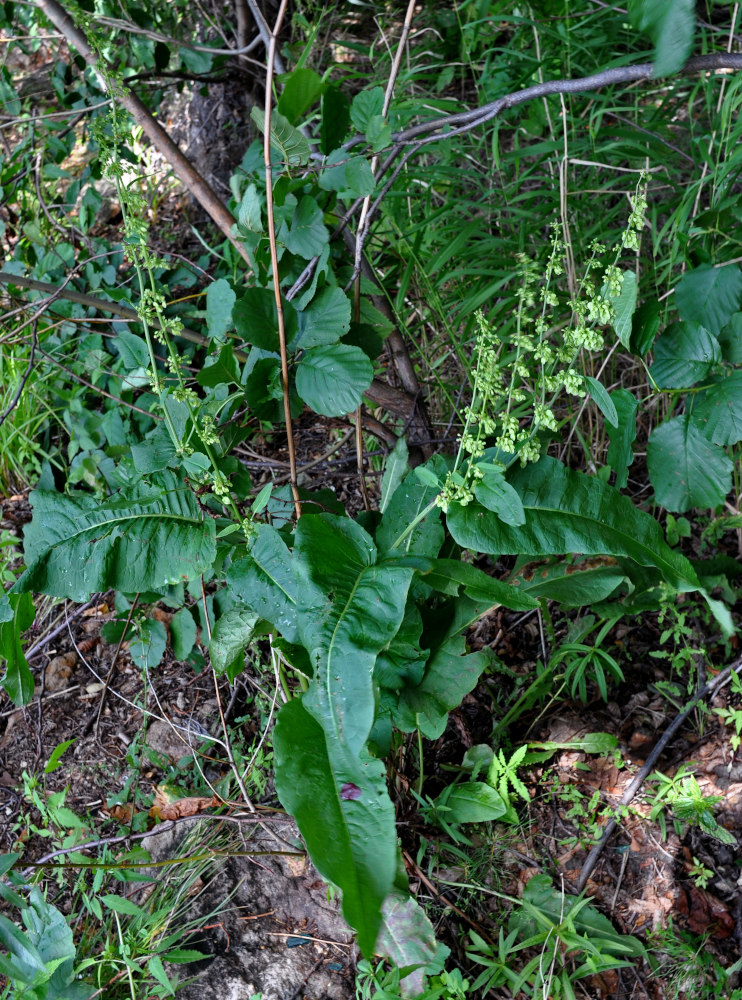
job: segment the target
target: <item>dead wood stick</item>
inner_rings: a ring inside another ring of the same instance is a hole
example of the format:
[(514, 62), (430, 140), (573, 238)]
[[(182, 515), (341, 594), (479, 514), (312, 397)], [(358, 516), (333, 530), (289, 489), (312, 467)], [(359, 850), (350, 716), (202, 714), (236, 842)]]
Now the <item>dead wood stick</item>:
[[(178, 178), (197, 200), (252, 270), (249, 255), (239, 239), (231, 232), (236, 221), (206, 180), (200, 175), (137, 95), (127, 88), (115, 93), (115, 98), (132, 116), (152, 144), (167, 160)], [(35, 0), (37, 6), (97, 73), (101, 82), (109, 90), (110, 84), (100, 59), (89, 44), (85, 35), (75, 24), (70, 16), (56, 0)]]
[[(668, 727), (641, 767), (627, 787), (619, 803), (619, 807), (628, 805), (638, 792), (673, 737), (699, 703), (724, 685), (732, 673), (739, 673), (742, 669), (742, 656), (739, 656), (733, 663), (726, 667), (701, 689), (691, 700), (687, 706)], [(600, 857), (608, 841), (618, 826), (618, 821), (612, 818), (605, 828), (600, 840), (591, 850), (581, 870), (577, 883), (578, 892), (582, 892)]]

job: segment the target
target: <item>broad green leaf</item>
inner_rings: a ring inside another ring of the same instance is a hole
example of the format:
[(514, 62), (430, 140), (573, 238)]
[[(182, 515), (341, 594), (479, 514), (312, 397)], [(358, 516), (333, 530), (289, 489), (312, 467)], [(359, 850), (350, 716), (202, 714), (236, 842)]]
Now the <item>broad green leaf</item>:
[[(309, 142), (303, 134), (296, 128), (279, 112), (274, 110), (271, 116), (270, 127), (270, 137), (271, 145), (278, 150), (289, 167), (305, 165), (309, 160), (311, 153)], [(265, 111), (254, 105), (251, 111), (251, 117), (261, 134), (265, 134)]]
[(164, 625), (160, 620), (149, 619), (141, 624), (136, 636), (130, 643), (129, 651), (131, 658), (136, 665), (143, 669), (156, 667), (161, 661), (165, 652), (167, 641), (167, 635)]
[(486, 783), (474, 781), (446, 788), (435, 801), (436, 806), (446, 806), (446, 811), (442, 814), (446, 821), (457, 823), (476, 823), (496, 820), (504, 816), (507, 811), (507, 805), (497, 791)]
[(255, 184), (249, 184), (243, 193), (238, 212), (238, 227), (244, 236), (250, 233), (263, 234), (262, 211), (262, 201), (259, 195)]
[(630, 391), (623, 389), (617, 389), (609, 395), (616, 410), (618, 418), (618, 426), (608, 425), (607, 431), (610, 443), (607, 453), (607, 462), (613, 470), (616, 478), (615, 485), (618, 490), (625, 487), (628, 481), (628, 469), (634, 458), (632, 445), (636, 437), (636, 414), (638, 407), (638, 402)]
[(351, 119), (358, 132), (365, 132), (371, 120), (375, 117), (383, 115), (384, 91), (381, 86), (376, 86), (370, 89), (362, 91), (353, 99), (350, 112)]
[(430, 560), (430, 570), (423, 569), (423, 579), (429, 585), (446, 593), (452, 592), (445, 586), (449, 580), (454, 584), (454, 593), (461, 584), (468, 599), (483, 605), (482, 612), (494, 606), (502, 606), (514, 610), (524, 611), (531, 610), (539, 606), (537, 600), (530, 596), (519, 592), (509, 584), (496, 579), (471, 564), (455, 559), (438, 558)]
[[(381, 523), (376, 533), (376, 541), (381, 551), (390, 551), (391, 547), (421, 512), (427, 508), (438, 492), (438, 477), (429, 469), (423, 467), (423, 471), (428, 474), (433, 485), (429, 481), (425, 483), (419, 481), (417, 477), (409, 476), (398, 486), (384, 510)], [(396, 552), (434, 557), (439, 553), (444, 537), (444, 530), (441, 520), (441, 508), (434, 507), (428, 514), (407, 536)]]
[(26, 705), (32, 699), (34, 692), (34, 679), (22, 649), (21, 636), (33, 623), (35, 616), (35, 611), (31, 593), (12, 593), (1, 596), (0, 601), (1, 618), (0, 625), (0, 656), (5, 662), (5, 673), (1, 684), (15, 705)]
[(292, 557), (280, 534), (272, 526), (261, 524), (256, 527), (256, 533), (248, 554), (234, 561), (226, 572), (226, 581), (232, 592), (250, 609), (258, 616), (273, 624), (288, 642), (295, 643), (299, 641), (296, 612), (296, 585), (292, 564)]
[(615, 428), (618, 426), (618, 414), (614, 404), (605, 388), (600, 381), (590, 376), (584, 376), (587, 389), (589, 394), (600, 410), (608, 424)]
[(742, 270), (736, 265), (717, 267), (705, 265), (685, 274), (678, 283), (675, 290), (675, 301), (682, 321), (698, 323), (714, 335), (718, 335), (742, 305)]
[(517, 554), (539, 556), (570, 553), (589, 555), (625, 555), (641, 565), (657, 567), (668, 582), (680, 589), (696, 589), (700, 585), (690, 562), (667, 546), (660, 526), (651, 516), (636, 508), (630, 500), (597, 478), (567, 468), (555, 459), (546, 456), (536, 463), (514, 471), (508, 479), (521, 496), (526, 516), (526, 524), (517, 528), (505, 524), (479, 505), (453, 506), (448, 515), (448, 526), (455, 540), (463, 547), (490, 554)]
[(326, 287), (311, 301), (304, 311), (298, 314), (298, 334), (288, 343), (288, 350), (293, 351), (300, 349), (305, 350), (312, 347), (336, 343), (350, 329), (351, 311), (351, 302), (339, 287)]
[(373, 152), (378, 152), (388, 147), (391, 143), (392, 137), (391, 126), (384, 116), (378, 115), (371, 118), (367, 124), (366, 133), (366, 137), (370, 145)]
[(632, 319), (632, 327), (630, 343), (630, 350), (643, 358), (651, 348), (659, 332), (661, 304), (655, 299), (649, 299), (640, 306), (635, 312)]
[(688, 414), (664, 422), (651, 433), (647, 448), (647, 466), (657, 502), (672, 512), (683, 512), (693, 507), (715, 507), (723, 503), (732, 486), (733, 463), (723, 450), (709, 441)]
[(379, 510), (383, 514), (386, 510), (395, 492), (409, 471), (408, 459), (409, 455), (406, 439), (402, 435), (397, 441), (394, 448), (387, 457), (381, 484)]
[(672, 323), (656, 341), (654, 347), (654, 363), (649, 371), (651, 376), (660, 388), (687, 388), (707, 377), (713, 368), (721, 359), (720, 345), (716, 339), (707, 329), (695, 322)]
[(359, 348), (343, 344), (334, 344), (309, 349), (300, 360), (296, 372), (296, 389), (302, 400), (316, 412), (326, 416), (339, 416), (353, 411), (360, 405), (364, 391), (370, 386), (373, 376), (373, 367), (369, 359)]
[(376, 548), (368, 534), (350, 519), (328, 514), (320, 515), (302, 518), (297, 525), (293, 560), (297, 583), (297, 612), (302, 643), (309, 652), (314, 666), (314, 678), (303, 700), (304, 706), (324, 728), (331, 760), (339, 750), (357, 755), (364, 746), (373, 723), (375, 709), (372, 676), (376, 657), (382, 648), (394, 638), (402, 622), (413, 569), (376, 562)]
[(171, 464), (175, 464), (176, 450), (169, 432), (165, 425), (163, 421), (141, 442), (131, 444), (132, 461), (137, 472), (143, 476), (164, 470)]
[(150, 363), (150, 357), (146, 341), (141, 337), (126, 330), (120, 330), (114, 338), (114, 343), (126, 371), (131, 372), (139, 368), (147, 368)]
[(224, 341), (227, 331), (233, 326), (232, 310), (236, 300), (236, 294), (227, 280), (222, 278), (209, 284), (206, 295), (206, 316), (208, 335), (211, 340)]
[(321, 103), (320, 147), (323, 154), (328, 155), (339, 146), (347, 134), (350, 123), (350, 105), (347, 97), (337, 87), (330, 85), (323, 93)]
[(420, 730), (425, 737), (432, 740), (438, 739), (444, 732), (449, 712), (460, 705), (465, 695), (475, 687), (483, 670), (497, 659), (490, 649), (467, 654), (463, 630), (482, 613), (482, 608), (466, 598), (459, 598), (454, 605), (454, 616), (428, 660), (422, 681), (414, 687), (406, 687), (401, 693), (398, 705), (393, 710), (394, 724), (406, 731)]
[(177, 660), (185, 660), (191, 653), (197, 637), (197, 627), (191, 611), (186, 608), (182, 608), (173, 617), (170, 624), (170, 630), (173, 654)]
[(278, 110), (292, 124), (297, 124), (305, 113), (319, 97), (324, 87), (322, 79), (315, 70), (308, 67), (299, 67), (281, 79), (283, 89), (277, 105)]
[(655, 47), (653, 74), (656, 78), (678, 73), (691, 53), (695, 25), (695, 5), (693, 0), (630, 0), (629, 7), (632, 23), (649, 35)]
[(510, 525), (517, 526), (524, 523), (525, 517), (521, 500), (517, 493), (505, 478), (504, 471), (493, 465), (482, 465), (478, 467), (484, 471), (483, 479), (477, 481), (474, 488), (474, 494), (480, 504), (496, 514), (501, 519)]
[(224, 613), (218, 620), (213, 630), (209, 645), (211, 663), (216, 673), (221, 674), (228, 671), (234, 676), (242, 669), (245, 651), (252, 638), (259, 616), (245, 606), (235, 605)]
[(364, 156), (354, 156), (341, 149), (336, 151), (328, 157), (326, 165), (319, 175), (318, 182), (322, 189), (337, 192), (339, 197), (347, 199), (351, 198), (366, 197), (374, 191), (376, 184), (375, 178), (370, 164)]
[[(384, 899), (382, 910), (382, 923), (376, 946), (376, 953), (388, 959), (393, 967), (400, 969), (416, 965), (425, 967), (435, 959), (437, 952), (437, 944), (433, 927), (425, 912), (415, 899), (407, 893), (396, 889)], [(400, 984), (403, 990), (403, 996), (416, 996), (424, 991), (424, 972), (420, 970), (405, 977)]]
[(733, 445), (742, 440), (742, 370), (737, 370), (714, 378), (710, 386), (696, 396), (693, 402), (692, 420), (714, 444), (725, 446)]
[(614, 330), (619, 341), (628, 351), (631, 341), (633, 317), (636, 308), (637, 296), (637, 282), (635, 273), (631, 271), (623, 271), (621, 290), (618, 296), (607, 295), (615, 311), (613, 322)]
[[(277, 311), (274, 294), (266, 288), (250, 287), (235, 303), (232, 310), (232, 317), (236, 330), (240, 337), (261, 350), (277, 352), (279, 348)], [(289, 341), (295, 334), (297, 329), (296, 313), (290, 303), (286, 302), (283, 304), (285, 324)]]
[(383, 764), (361, 752), (357, 755), (347, 752), (328, 753), (324, 729), (297, 699), (283, 706), (278, 715), (273, 737), (276, 789), (281, 803), (296, 820), (314, 864), (322, 875), (342, 889), (344, 917), (357, 932), (360, 948), (368, 958), (374, 951), (381, 923), (381, 906), (394, 885), (397, 847), (393, 805), (387, 794)]
[[(68, 987), (73, 979), (73, 966), (75, 955), (75, 947), (72, 930), (60, 910), (47, 902), (36, 886), (31, 892), (29, 900), (31, 904), (24, 914), (28, 927), (28, 937), (36, 948), (47, 970), (53, 967), (54, 970), (49, 980), (46, 996), (60, 999), (68, 995)], [(69, 991), (71, 995), (80, 993), (74, 989)], [(84, 992), (83, 996), (89, 996), (89, 989)]]
[(519, 567), (511, 581), (511, 585), (534, 599), (544, 597), (557, 601), (566, 607), (590, 606), (609, 597), (626, 579), (626, 574), (614, 559), (607, 557), (599, 557), (585, 560), (566, 561), (562, 560), (545, 560), (535, 563), (529, 562)]
[(730, 317), (729, 321), (722, 330), (719, 335), (719, 340), (724, 360), (732, 364), (742, 364), (742, 312), (736, 312)]
[(174, 472), (165, 471), (152, 476), (150, 482), (127, 487), (104, 502), (85, 494), (70, 495), (35, 490), (30, 496), (35, 516), (25, 532), (26, 571), (13, 587), (16, 592), (35, 591), (82, 602), (95, 592), (111, 588), (127, 593), (160, 590), (165, 586), (196, 578), (212, 566), (216, 553), (214, 520), (204, 517), (192, 492)]
[(299, 202), (291, 220), (291, 224), (288, 230), (282, 229), (280, 234), (286, 247), (290, 252), (308, 260), (320, 254), (325, 246), (329, 241), (329, 233), (323, 222), (323, 211), (318, 205), (315, 199), (310, 196), (303, 196)]

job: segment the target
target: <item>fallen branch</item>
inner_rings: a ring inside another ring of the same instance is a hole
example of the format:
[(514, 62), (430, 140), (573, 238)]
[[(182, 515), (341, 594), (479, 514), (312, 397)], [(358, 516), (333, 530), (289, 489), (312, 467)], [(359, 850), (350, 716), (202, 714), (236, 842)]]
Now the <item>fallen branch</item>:
[[(235, 220), (208, 183), (195, 169), (166, 131), (156, 120), (137, 95), (123, 88), (114, 96), (132, 116), (149, 140), (167, 160), (178, 178), (197, 200), (248, 265), (252, 267), (248, 253), (242, 243), (232, 232)], [(110, 86), (100, 59), (89, 44), (86, 37), (56, 0), (35, 0), (37, 6), (74, 47), (97, 74), (102, 85), (108, 90)]]
[[(739, 673), (742, 669), (742, 656), (740, 656), (703, 687), (691, 700), (683, 711), (679, 714), (665, 731), (660, 739), (627, 787), (619, 803), (619, 808), (626, 806), (632, 801), (652, 771), (656, 763), (673, 737), (700, 702), (712, 695), (726, 683), (732, 673)], [(590, 851), (577, 879), (577, 890), (582, 892), (608, 841), (618, 826), (618, 821), (612, 818), (605, 828), (600, 840)]]

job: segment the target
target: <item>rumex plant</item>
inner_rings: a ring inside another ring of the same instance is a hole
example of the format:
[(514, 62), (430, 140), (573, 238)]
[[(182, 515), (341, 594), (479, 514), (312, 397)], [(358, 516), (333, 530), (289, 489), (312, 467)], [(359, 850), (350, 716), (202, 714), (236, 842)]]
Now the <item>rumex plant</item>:
[[(408, 895), (384, 764), (397, 730), (436, 740), (456, 707), (495, 658), (490, 651), (468, 652), (465, 630), (494, 606), (529, 612), (547, 598), (571, 607), (602, 603), (606, 621), (680, 593), (699, 592), (728, 636), (732, 618), (696, 565), (667, 543), (659, 523), (619, 490), (627, 484), (639, 401), (624, 388), (609, 393), (587, 366), (609, 337), (643, 358), (655, 345), (650, 375), (658, 389), (687, 392), (685, 412), (658, 426), (649, 441), (649, 469), (658, 502), (673, 510), (722, 503), (731, 483), (731, 460), (722, 449), (740, 441), (742, 397), (737, 378), (741, 280), (737, 266), (696, 268), (675, 289), (680, 323), (658, 331), (637, 313), (638, 281), (623, 255), (639, 249), (647, 207), (643, 179), (635, 189), (625, 232), (612, 251), (592, 240), (583, 280), (574, 280), (573, 248), (560, 226), (552, 226), (545, 263), (523, 256), (515, 263), (514, 331), (501, 333), (483, 311), (477, 313), (472, 389), (455, 458), (438, 455), (412, 470), (402, 439), (387, 460), (379, 507), (352, 518), (332, 496), (270, 487), (258, 493), (231, 451), (253, 424), (287, 424), (305, 408), (335, 418), (361, 406), (390, 325), (361, 282), (357, 301), (348, 294), (359, 262), (334, 248), (330, 234), (348, 204), (375, 195), (378, 185), (367, 155), (385, 150), (414, 113), (402, 103), (388, 107), (381, 87), (361, 91), (351, 102), (340, 87), (303, 65), (282, 79), (277, 107), (251, 115), (266, 140), (251, 145), (232, 181), (236, 221), (224, 268), (205, 292), (205, 361), (193, 377), (186, 364), (198, 357), (180, 346), (184, 322), (169, 310), (163, 287), (169, 263), (149, 250), (145, 208), (121, 169), (124, 127), (115, 101), (111, 117), (98, 116), (92, 136), (117, 183), (124, 217), (123, 245), (115, 255), (137, 273), (139, 333), (117, 328), (113, 342), (116, 357), (106, 385), (142, 403), (126, 427), (109, 412), (93, 428), (71, 406), (68, 418), (80, 473), (69, 480), (94, 489), (58, 491), (48, 470), (31, 496), (35, 516), (24, 537), (26, 572), (0, 603), (0, 642), (8, 663), (4, 686), (18, 705), (31, 699), (34, 684), (18, 638), (33, 618), (31, 590), (80, 601), (101, 590), (183, 599), (184, 587), (211, 582), (224, 600), (208, 640), (213, 668), (235, 680), (253, 635), (267, 635), (290, 673), (274, 733), (275, 781), (280, 802), (295, 817), (317, 869), (342, 890), (344, 912), (366, 956), (380, 950), (403, 966), (426, 963), (436, 953), (432, 928)], [(595, 402), (609, 429), (606, 475), (586, 475), (547, 452), (573, 418), (571, 401)], [(507, 782), (517, 791), (518, 752), (507, 761), (499, 750), (488, 771), (487, 798), (493, 815), (515, 815)], [(510, 581), (494, 579), (464, 559), (464, 551), (520, 560)], [(602, 694), (621, 671), (596, 651), (590, 661)], [(585, 699), (587, 660), (565, 668), (573, 692)], [(665, 27), (649, 18), (665, 73), (676, 67), (664, 45)], [(548, 559), (548, 569), (537, 576), (521, 571), (531, 559)], [(697, 479), (676, 481), (680, 463)], [(317, 146), (304, 134), (314, 115)]]

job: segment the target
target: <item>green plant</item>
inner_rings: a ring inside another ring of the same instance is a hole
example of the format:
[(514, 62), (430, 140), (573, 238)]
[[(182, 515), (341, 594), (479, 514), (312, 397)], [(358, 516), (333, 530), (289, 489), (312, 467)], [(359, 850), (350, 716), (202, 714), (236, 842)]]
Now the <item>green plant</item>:
[(707, 947), (706, 940), (676, 929), (670, 916), (667, 927), (650, 933), (648, 940), (648, 957), (654, 976), (666, 982), (669, 1000), (675, 1000), (692, 995), (704, 1000), (742, 1000), (742, 990), (731, 986), (730, 979), (739, 973), (741, 963), (737, 961), (725, 969)]
[(722, 800), (722, 796), (704, 795), (695, 777), (690, 771), (690, 765), (683, 764), (672, 778), (657, 772), (648, 779), (648, 783), (655, 786), (650, 799), (651, 809), (650, 818), (658, 823), (664, 839), (667, 835), (665, 809), (673, 813), (673, 824), (677, 834), (681, 835), (684, 824), (697, 827), (702, 831), (722, 843), (729, 844), (736, 844), (736, 839), (732, 833), (720, 825), (714, 816), (713, 806)]
[[(489, 944), (474, 932), (470, 932), (471, 946), (467, 956), (485, 969), (472, 984), (472, 989), (486, 991), (505, 985), (515, 996), (522, 990), (532, 997), (576, 998), (573, 982), (605, 970), (619, 968), (629, 964), (628, 959), (642, 956), (645, 950), (638, 940), (617, 933), (608, 919), (601, 914), (583, 897), (569, 897), (553, 888), (548, 875), (535, 875), (527, 884), (523, 897), (512, 910), (507, 933), (501, 928), (496, 946)], [(521, 952), (525, 963), (517, 968)]]
[[(729, 708), (715, 708), (714, 711), (724, 722), (728, 726), (733, 725), (734, 731), (730, 737), (730, 744), (732, 751), (736, 752), (739, 748), (742, 738), (742, 708), (727, 707)], [(733, 694), (742, 695), (742, 681), (737, 673), (733, 672), (731, 676), (731, 686)]]
[[(717, 160), (705, 221), (691, 204), (706, 194), (702, 176), (692, 197), (678, 181), (668, 208), (645, 167), (673, 147), (670, 113), (627, 99), (645, 138), (601, 135), (613, 98), (602, 95), (578, 114), (568, 94), (557, 132), (546, 92), (523, 113), (505, 105), (494, 136), (467, 138), (473, 176), (462, 178), (454, 122), (434, 117), (461, 109), (445, 92), (454, 79), (464, 85), (480, 60), (499, 59), (503, 69), (477, 76), (477, 98), (493, 99), (532, 82), (532, 36), (558, 42), (539, 67), (552, 74), (594, 71), (614, 61), (613, 35), (633, 58), (650, 38), (658, 76), (680, 70), (693, 42), (696, 21), (686, 1), (662, 19), (654, 3), (632, 2), (629, 23), (619, 11), (584, 11), (601, 44), (580, 44), (559, 4), (545, 21), (496, 3), (457, 5), (454, 25), (441, 10), (430, 13), (445, 49), (466, 55), (451, 66), (436, 52), (431, 70), (416, 52), (406, 69), (411, 87), (432, 79), (433, 103), (377, 85), (347, 88), (352, 69), (311, 67), (312, 34), (293, 69), (280, 77), (274, 109), (273, 66), (268, 67), (265, 107), (251, 114), (265, 141), (251, 144), (231, 182), (236, 224), (218, 253), (201, 308), (172, 301), (180, 281), (202, 280), (150, 250), (142, 166), (125, 115), (130, 67), (119, 62), (112, 33), (77, 10), (112, 98), (112, 110), (91, 115), (90, 146), (117, 186), (123, 214), (123, 246), (101, 248), (42, 222), (27, 225), (13, 252), (16, 277), (67, 282), (79, 267), (104, 296), (135, 299), (106, 348), (98, 334), (76, 337), (72, 300), (56, 301), (48, 354), (85, 380), (86, 392), (63, 387), (69, 475), (61, 493), (47, 469), (32, 496), (34, 518), (24, 537), (25, 574), (0, 601), (0, 648), (8, 662), (4, 686), (17, 705), (31, 700), (34, 682), (19, 640), (33, 618), (31, 589), (78, 601), (110, 587), (134, 635), (134, 657), (146, 672), (165, 653), (167, 637), (159, 622), (133, 611), (134, 594), (179, 608), (184, 632), (170, 635), (175, 655), (195, 640), (194, 600), (215, 673), (236, 679), (251, 641), (269, 636), (281, 704), (274, 736), (275, 785), (283, 806), (295, 816), (316, 866), (343, 894), (343, 908), (367, 957), (379, 950), (403, 968), (424, 964), (436, 952), (431, 925), (407, 894), (385, 766), (399, 731), (435, 741), (495, 655), (467, 649), (466, 630), (496, 605), (520, 611), (596, 604), (605, 623), (593, 645), (571, 639), (501, 721), (501, 730), (547, 690), (559, 666), (574, 697), (585, 699), (593, 676), (603, 698), (622, 670), (602, 645), (609, 621), (698, 592), (724, 637), (734, 632), (729, 609), (711, 593), (719, 578), (669, 546), (659, 525), (626, 488), (637, 428), (643, 386), (609, 390), (611, 343), (643, 362), (657, 340), (650, 378), (687, 411), (660, 424), (650, 438), (649, 471), (657, 501), (674, 510), (720, 504), (731, 487), (740, 411), (736, 341), (742, 281), (722, 219), (737, 209), (725, 203), (739, 170), (736, 82), (689, 140), (700, 161)], [(402, 355), (394, 322), (407, 315), (410, 294), (442, 341), (419, 355), (447, 403), (456, 395), (439, 370), (447, 353), (466, 370), (460, 444), (454, 457), (435, 456), (413, 470), (405, 446), (395, 446), (386, 464), (379, 508), (351, 517), (335, 495), (299, 488), (291, 421), (305, 407), (320, 417), (340, 418), (374, 393), (373, 374), (386, 339)], [(511, 794), (525, 795), (516, 768), (529, 757), (522, 746), (507, 759), (499, 748), (488, 763), (487, 780), (451, 784), (432, 807), (452, 831), (469, 817), (515, 819)], [(287, 433), (291, 485), (258, 490), (234, 451), (250, 433)], [(626, 187), (604, 181), (601, 218), (572, 217), (567, 195), (575, 163), (595, 164), (597, 157), (639, 177)], [(384, 189), (376, 154), (399, 155), (409, 138), (424, 152), (426, 129), (440, 128), (438, 165), (429, 160)], [(371, 198), (378, 198), (374, 249), (396, 316), (365, 271), (356, 285)], [(330, 236), (358, 200), (366, 203), (352, 254), (337, 249)], [(494, 579), (473, 564), (467, 552), (519, 562), (509, 580)], [(674, 298), (681, 322), (669, 325), (665, 291), (679, 263), (685, 268)], [(546, 197), (539, 173), (560, 156), (559, 197)], [(669, 252), (656, 255), (642, 247), (645, 229), (673, 240)], [(552, 952), (552, 926), (533, 929), (512, 928)], [(501, 206), (491, 193), (490, 158), (507, 180)], [(84, 234), (96, 212), (94, 196), (74, 214)], [(74, 134), (53, 144), (56, 168), (73, 151)], [(177, 56), (190, 68), (212, 70), (212, 54)], [(24, 161), (22, 148), (2, 161), (3, 184)], [(75, 205), (93, 171), (88, 166), (66, 192)], [(164, 54), (147, 38), (140, 58), (155, 68)], [(225, 731), (223, 745), (239, 786), (242, 768)], [(25, 195), (25, 212), (39, 216), (42, 187)], [(580, 942), (587, 967), (601, 963), (600, 951)], [(555, 977), (564, 995), (582, 966)], [(120, 292), (118, 274), (128, 268), (134, 292)], [(118, 620), (107, 635), (121, 642), (126, 621)], [(169, 15), (158, 10), (152, 20), (175, 31)], [(583, 461), (567, 452), (573, 437), (581, 443)], [(588, 255), (581, 278), (574, 260), (583, 247)], [(726, 267), (698, 266), (701, 258), (730, 261)], [(202, 323), (205, 335), (186, 329), (184, 321)], [(46, 171), (54, 197), (60, 173)], [(565, 904), (572, 920), (587, 906)], [(461, 230), (462, 204), (473, 218)], [(547, 237), (542, 220), (558, 218)]]

